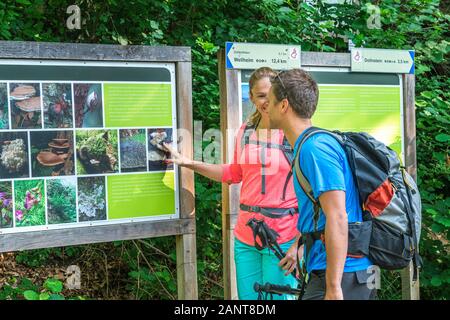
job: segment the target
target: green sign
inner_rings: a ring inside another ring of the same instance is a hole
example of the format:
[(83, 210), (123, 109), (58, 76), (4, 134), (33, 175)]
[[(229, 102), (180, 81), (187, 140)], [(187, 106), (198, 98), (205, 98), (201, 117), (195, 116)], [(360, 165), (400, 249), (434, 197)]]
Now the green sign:
[(396, 73), (400, 74), (405, 73), (414, 74), (414, 50), (395, 50), (377, 49), (353, 48), (351, 51), (351, 72), (363, 72), (386, 73)]
[(107, 224), (177, 217), (177, 174), (172, 164), (165, 163), (167, 156), (161, 146), (161, 142), (172, 143), (176, 123), (175, 110), (175, 69), (173, 64), (143, 64), (67, 62), (56, 64), (28, 60), (27, 64), (13, 60), (0, 61), (0, 233), (10, 233)]
[(301, 68), (301, 47), (297, 45), (258, 44), (250, 43), (240, 43), (226, 42), (226, 67), (229, 69), (256, 69), (260, 67), (269, 67), (278, 70), (297, 68)]

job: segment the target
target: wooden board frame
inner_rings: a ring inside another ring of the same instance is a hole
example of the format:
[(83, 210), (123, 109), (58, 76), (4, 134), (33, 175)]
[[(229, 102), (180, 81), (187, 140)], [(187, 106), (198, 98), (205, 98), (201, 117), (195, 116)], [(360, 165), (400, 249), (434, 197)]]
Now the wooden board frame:
[[(227, 130), (236, 130), (240, 127), (239, 110), (239, 74), (240, 70), (226, 69), (225, 58), (225, 49), (218, 52), (218, 62), (219, 71), (221, 128), (223, 139), (222, 153), (224, 162), (232, 161), (234, 143), (227, 134)], [(237, 299), (236, 274), (234, 260), (234, 239), (233, 232), (239, 210), (239, 197), (240, 187), (236, 185), (229, 186), (223, 183), (222, 192), (222, 219), (224, 295), (225, 299)], [(415, 110), (415, 75), (405, 74), (402, 78), (404, 133), (404, 141), (405, 163), (408, 172), (416, 179), (417, 166), (416, 159), (416, 133)], [(351, 69), (351, 57), (349, 53), (301, 52), (301, 59), (302, 67), (321, 67), (346, 68)], [(420, 300), (419, 280), (412, 281), (413, 269), (412, 262), (409, 267), (401, 271), (402, 283), (402, 300)]]
[[(195, 202), (194, 176), (192, 171), (178, 168), (179, 178), (179, 190), (180, 204), (179, 219), (164, 220), (97, 226), (68, 228), (56, 230), (38, 231), (0, 235), (0, 252), (15, 251), (91, 243), (159, 237), (164, 236), (176, 236), (177, 267), (178, 299), (198, 299), (196, 248)], [(0, 41), (0, 59), (99, 61), (130, 62), (147, 62), (174, 63), (176, 76), (177, 127), (193, 134), (192, 104), (192, 94), (191, 49), (187, 47), (153, 46), (130, 46), (87, 44)], [(186, 143), (181, 152), (186, 156), (192, 158), (193, 152), (192, 143)]]

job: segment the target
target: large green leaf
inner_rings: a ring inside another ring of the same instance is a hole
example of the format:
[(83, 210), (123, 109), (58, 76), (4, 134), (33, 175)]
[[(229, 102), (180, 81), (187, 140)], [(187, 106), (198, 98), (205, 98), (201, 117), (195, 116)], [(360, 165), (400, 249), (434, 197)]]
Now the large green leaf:
[(63, 284), (60, 280), (54, 279), (47, 279), (44, 284), (44, 288), (45, 288), (51, 292), (54, 293), (59, 293), (61, 292), (63, 288)]
[(27, 290), (25, 291), (24, 292), (24, 296), (26, 300), (39, 300), (39, 296), (40, 297), (38, 293), (32, 290)]
[(439, 134), (434, 138), (438, 141), (441, 142), (445, 142), (450, 141), (450, 135), (442, 133), (440, 134)]

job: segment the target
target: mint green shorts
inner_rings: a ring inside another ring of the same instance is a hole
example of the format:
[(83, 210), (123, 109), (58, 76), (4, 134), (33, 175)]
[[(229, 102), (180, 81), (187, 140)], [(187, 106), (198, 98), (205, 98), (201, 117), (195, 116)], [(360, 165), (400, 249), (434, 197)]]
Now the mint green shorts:
[[(294, 288), (297, 288), (297, 281), (292, 274), (285, 276), (285, 271), (278, 266), (279, 260), (271, 250), (267, 248), (260, 251), (255, 248), (244, 243), (235, 238), (234, 247), (238, 296), (240, 300), (257, 300), (259, 294), (253, 290), (254, 283), (264, 284), (268, 282), (272, 284), (289, 285)], [(281, 295), (273, 294), (273, 300), (292, 300), (297, 298), (291, 295)], [(295, 239), (279, 245), (285, 253), (291, 246)]]

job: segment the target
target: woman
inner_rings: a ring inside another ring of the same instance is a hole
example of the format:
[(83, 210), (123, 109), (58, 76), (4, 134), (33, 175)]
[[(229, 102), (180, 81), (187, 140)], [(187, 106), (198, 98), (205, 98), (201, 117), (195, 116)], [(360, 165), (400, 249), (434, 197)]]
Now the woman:
[[(172, 153), (172, 159), (168, 161), (191, 169), (213, 180), (230, 184), (242, 182), (240, 197), (240, 210), (234, 231), (235, 241), (234, 245), (238, 295), (240, 299), (258, 299), (258, 293), (252, 288), (255, 282), (262, 284), (269, 283), (296, 287), (296, 280), (291, 273), (295, 268), (297, 256), (297, 240), (299, 236), (296, 228), (298, 217), (297, 200), (294, 192), (290, 167), (288, 150), (283, 149), (289, 147), (281, 131), (275, 130), (269, 130), (269, 120), (266, 110), (268, 103), (268, 94), (271, 86), (270, 77), (277, 75), (271, 68), (259, 68), (253, 72), (249, 80), (250, 98), (256, 108), (255, 112), (239, 130), (236, 140), (233, 163), (221, 165), (193, 161), (182, 156), (165, 143), (165, 147)], [(281, 262), (269, 248), (260, 249), (262, 244), (259, 238), (255, 238), (252, 227), (262, 222), (279, 234), (277, 241), (286, 256)], [(273, 299), (291, 299), (293, 296), (284, 296), (274, 295)]]

